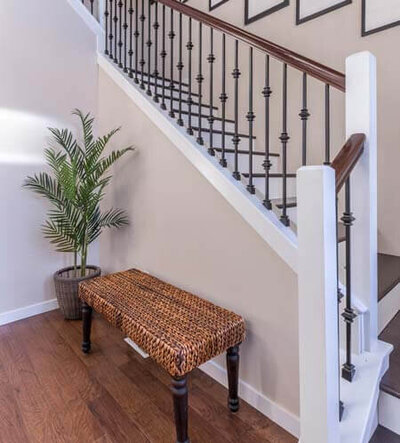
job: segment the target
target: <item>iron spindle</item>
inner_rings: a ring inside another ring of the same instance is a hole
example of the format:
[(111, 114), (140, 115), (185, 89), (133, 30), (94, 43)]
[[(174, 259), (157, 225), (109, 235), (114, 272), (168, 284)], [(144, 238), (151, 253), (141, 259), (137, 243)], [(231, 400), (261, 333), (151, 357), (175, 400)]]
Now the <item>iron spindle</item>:
[(183, 55), (182, 52), (183, 48), (182, 43), (183, 34), (182, 23), (182, 13), (180, 13), (179, 16), (179, 52), (178, 56), (179, 58), (177, 66), (178, 71), (179, 75), (179, 93), (178, 110), (179, 108), (177, 122), (179, 126), (183, 126), (184, 124), (182, 117), (182, 78), (184, 65), (182, 59)]
[(247, 187), (248, 192), (255, 195), (255, 187), (253, 183), (253, 140), (254, 122), (255, 118), (253, 102), (253, 71), (254, 67), (253, 54), (253, 49), (254, 48), (250, 47), (249, 52), (249, 110), (246, 117), (248, 121), (249, 125), (249, 179)]
[(114, 62), (118, 64), (118, 49), (117, 51), (118, 45), (118, 4), (117, 0), (115, 0), (114, 5)]
[(302, 164), (304, 167), (307, 163), (307, 122), (310, 115), (307, 106), (307, 74), (303, 72), (302, 95), (302, 108), (299, 114), (299, 116), (302, 122)]
[(133, 11), (134, 13), (133, 7), (132, 0), (130, 0), (129, 11), (128, 9), (129, 17), (129, 49), (128, 53), (129, 57), (129, 77), (133, 79)]
[(209, 123), (209, 145), (208, 152), (211, 156), (215, 156), (215, 151), (213, 146), (214, 138), (213, 139), (214, 133), (213, 134), (214, 121), (215, 121), (213, 113), (214, 99), (213, 91), (214, 87), (214, 64), (216, 59), (214, 53), (214, 32), (213, 28), (210, 28), (210, 53), (208, 57), (210, 81), (209, 86), (210, 87), (209, 92), (209, 96), (210, 104), (208, 121)]
[(124, 50), (124, 57), (123, 70), (125, 73), (128, 72), (127, 59), (127, 31), (128, 27), (127, 16), (127, 4), (128, 0), (124, 0), (124, 22), (123, 26), (124, 32), (124, 42), (123, 46)]
[(345, 251), (346, 285), (346, 305), (342, 315), (346, 324), (346, 361), (342, 368), (342, 377), (350, 382), (353, 380), (355, 373), (355, 367), (352, 363), (351, 347), (352, 341), (352, 325), (356, 316), (355, 312), (352, 307), (351, 264), (351, 228), (355, 219), (351, 211), (350, 177), (348, 178), (345, 184), (345, 211), (341, 219), (345, 227)]
[(270, 99), (272, 92), (270, 86), (270, 59), (269, 55), (266, 55), (265, 60), (265, 86), (263, 90), (263, 95), (265, 99), (265, 157), (263, 165), (265, 172), (265, 196), (263, 204), (268, 210), (272, 210), (272, 206), (270, 198), (270, 171), (272, 164), (270, 158)]
[(122, 36), (122, 21), (123, 23), (122, 16), (122, 10), (123, 4), (122, 0), (119, 0), (118, 5), (119, 10), (118, 8), (119, 13), (118, 16), (119, 30), (118, 49), (119, 53), (118, 62), (118, 66), (123, 69), (122, 58), (122, 49), (123, 45)]
[(330, 88), (329, 84), (326, 84), (325, 87), (325, 159), (324, 164), (329, 166), (330, 162)]
[(109, 36), (108, 34), (109, 42), (109, 55), (110, 59), (113, 59), (114, 58), (113, 53), (113, 37), (114, 39), (113, 32), (113, 28), (112, 23), (114, 18), (113, 15), (113, 0), (109, 0), (109, 4), (110, 10), (109, 15), (110, 13), (109, 20)]
[(175, 117), (174, 108), (174, 103), (173, 99), (174, 93), (174, 42), (175, 35), (174, 28), (174, 12), (172, 8), (170, 10), (170, 30), (169, 34), (170, 44), (170, 83), (169, 87), (170, 91), (170, 107), (169, 115), (172, 119)]
[(280, 219), (285, 226), (289, 226), (290, 222), (287, 213), (287, 144), (290, 138), (287, 132), (287, 64), (283, 64), (283, 91), (282, 98), (283, 96), (282, 111), (282, 132), (279, 138), (281, 142), (282, 146), (282, 209), (282, 213)]
[(152, 0), (148, 0), (148, 38), (146, 44), (148, 49), (147, 54), (147, 88), (146, 93), (149, 97), (150, 96), (152, 95), (151, 86), (151, 49), (152, 45), (151, 32), (152, 25), (151, 16), (151, 12)]
[(161, 109), (165, 110), (167, 109), (165, 101), (165, 97), (166, 81), (165, 77), (166, 69), (166, 54), (167, 56), (166, 49), (166, 8), (164, 4), (162, 7), (162, 30), (163, 28), (162, 35), (162, 50), (160, 55), (162, 60), (162, 92)]
[(221, 152), (221, 156), (220, 163), (222, 167), (227, 167), (226, 153), (225, 148), (226, 150), (226, 104), (228, 97), (226, 91), (226, 35), (222, 33), (222, 92), (220, 96), (221, 106), (222, 107), (221, 112), (222, 135)]
[(144, 90), (145, 89), (144, 78), (145, 55), (145, 17), (144, 10), (145, 12), (144, 0), (142, 0), (141, 7), (141, 14), (140, 18), (141, 24), (141, 58), (140, 63), (141, 69), (141, 73), (140, 88)]
[(105, 54), (108, 55), (109, 55), (109, 51), (108, 47), (109, 41), (109, 25), (108, 20), (110, 13), (109, 15), (108, 4), (109, 4), (108, 0), (105, 0), (105, 10), (104, 14), (105, 18)]
[(235, 67), (233, 71), (232, 75), (234, 79), (234, 95), (235, 99), (234, 108), (234, 136), (232, 140), (234, 147), (234, 169), (233, 176), (236, 180), (240, 180), (241, 176), (239, 170), (238, 159), (240, 138), (239, 137), (239, 78), (241, 74), (239, 68), (239, 41), (235, 39), (235, 53), (234, 57), (235, 61)]
[(154, 42), (155, 46), (154, 53), (154, 71), (153, 73), (155, 85), (154, 92), (153, 100), (157, 103), (159, 102), (158, 93), (158, 80), (159, 76), (158, 67), (158, 35), (159, 25), (160, 27), (158, 20), (158, 2), (155, 2), (155, 21), (153, 26), (154, 30)]
[(138, 67), (139, 65), (139, 35), (140, 37), (139, 28), (139, 11), (138, 0), (135, 0), (135, 30), (134, 34), (135, 40), (135, 76), (134, 80), (137, 85), (139, 82), (139, 77), (138, 79), (139, 71)]
[(198, 123), (198, 135), (196, 141), (201, 145), (205, 144), (202, 135), (202, 84), (204, 80), (202, 73), (202, 24), (200, 21), (199, 26), (199, 44), (198, 57), (199, 55), (198, 64), (198, 74), (196, 78), (198, 85), (198, 116), (199, 114)]
[(192, 33), (192, 19), (193, 18), (189, 17), (189, 27), (188, 32), (189, 40), (186, 46), (188, 51), (188, 99), (187, 97), (188, 105), (188, 125), (187, 132), (189, 135), (193, 135), (192, 120), (192, 106), (193, 102), (192, 97), (192, 54), (193, 50)]

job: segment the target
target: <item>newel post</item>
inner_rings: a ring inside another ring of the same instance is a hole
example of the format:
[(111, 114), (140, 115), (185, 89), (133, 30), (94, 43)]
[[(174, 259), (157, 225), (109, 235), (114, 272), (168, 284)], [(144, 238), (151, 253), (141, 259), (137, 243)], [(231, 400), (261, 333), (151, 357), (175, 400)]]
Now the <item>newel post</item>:
[(310, 166), (299, 168), (297, 176), (298, 217), (298, 281), (300, 381), (300, 405), (301, 443), (339, 443), (339, 355), (338, 328), (337, 287), (336, 205), (335, 171), (329, 166)]
[(352, 210), (355, 220), (352, 230), (352, 252), (351, 256), (352, 276), (352, 293), (368, 307), (369, 315), (366, 322), (365, 341), (367, 352), (376, 343), (378, 331), (377, 264), (377, 134), (376, 61), (375, 57), (368, 52), (361, 52), (348, 57), (346, 61), (346, 133), (347, 137), (355, 133), (363, 133), (367, 136), (363, 155), (351, 175), (351, 192)]

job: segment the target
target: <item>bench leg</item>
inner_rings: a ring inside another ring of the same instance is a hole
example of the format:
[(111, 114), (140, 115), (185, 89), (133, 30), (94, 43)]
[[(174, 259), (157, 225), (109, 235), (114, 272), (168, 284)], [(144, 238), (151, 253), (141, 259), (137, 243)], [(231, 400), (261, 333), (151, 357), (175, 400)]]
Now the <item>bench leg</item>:
[(82, 349), (83, 353), (89, 353), (91, 348), (91, 343), (90, 339), (91, 329), (92, 313), (92, 309), (87, 303), (83, 302), (82, 303), (82, 307), (83, 329), (83, 334)]
[(229, 409), (233, 412), (237, 412), (239, 409), (238, 386), (239, 372), (239, 345), (235, 345), (237, 346), (232, 347), (227, 350), (227, 368), (228, 376), (229, 392), (228, 403)]
[(176, 427), (177, 443), (189, 443), (188, 432), (188, 395), (187, 380), (187, 376), (177, 378), (173, 378), (171, 390), (172, 390), (174, 407), (175, 425)]

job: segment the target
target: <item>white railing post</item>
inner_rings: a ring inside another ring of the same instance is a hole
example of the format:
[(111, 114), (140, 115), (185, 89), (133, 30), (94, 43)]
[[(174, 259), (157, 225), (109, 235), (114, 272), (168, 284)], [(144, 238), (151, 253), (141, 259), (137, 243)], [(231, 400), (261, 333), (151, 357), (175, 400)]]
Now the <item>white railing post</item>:
[(330, 166), (310, 166), (299, 168), (297, 176), (298, 222), (298, 267), (300, 386), (301, 443), (339, 443), (339, 357), (338, 324), (337, 271), (336, 219), (336, 199), (335, 172)]
[(376, 59), (370, 52), (361, 52), (350, 56), (346, 61), (346, 132), (347, 138), (355, 133), (365, 133), (367, 139), (363, 155), (351, 175), (351, 192), (352, 210), (355, 220), (352, 229), (352, 252), (351, 256), (352, 278), (352, 292), (367, 307), (369, 314), (365, 323), (365, 343), (367, 352), (376, 343), (378, 331), (377, 323), (378, 315), (377, 279), (377, 141), (376, 96)]

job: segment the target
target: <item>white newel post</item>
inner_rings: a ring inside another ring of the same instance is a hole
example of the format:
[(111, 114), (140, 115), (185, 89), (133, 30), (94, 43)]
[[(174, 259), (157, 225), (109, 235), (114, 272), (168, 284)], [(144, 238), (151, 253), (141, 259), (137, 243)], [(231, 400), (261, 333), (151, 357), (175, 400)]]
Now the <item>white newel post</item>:
[(336, 204), (335, 171), (329, 166), (310, 166), (298, 169), (297, 182), (298, 214), (298, 251), (299, 325), (300, 386), (301, 443), (339, 443), (339, 362), (337, 285)]
[(369, 316), (366, 320), (365, 341), (367, 352), (376, 343), (378, 327), (377, 270), (377, 141), (376, 96), (376, 59), (370, 52), (361, 52), (348, 57), (346, 61), (346, 132), (347, 138), (355, 133), (362, 133), (366, 134), (367, 139), (363, 155), (351, 175), (351, 201), (353, 215), (356, 219), (352, 228), (352, 291), (365, 305), (369, 311)]

